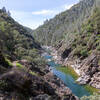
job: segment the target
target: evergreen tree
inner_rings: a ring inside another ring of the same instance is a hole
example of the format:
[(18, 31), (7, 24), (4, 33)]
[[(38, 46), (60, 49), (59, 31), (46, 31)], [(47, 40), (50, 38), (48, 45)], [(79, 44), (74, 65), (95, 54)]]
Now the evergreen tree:
[(10, 11), (7, 12), (8, 16), (12, 16), (11, 15)]

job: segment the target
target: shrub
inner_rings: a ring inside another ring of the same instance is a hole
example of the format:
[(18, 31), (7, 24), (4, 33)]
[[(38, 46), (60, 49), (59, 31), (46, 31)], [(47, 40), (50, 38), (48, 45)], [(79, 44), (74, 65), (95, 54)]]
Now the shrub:
[(5, 82), (7, 81), (2, 80), (0, 80), (0, 89), (3, 89), (7, 87), (5, 86), (9, 85)]
[(5, 60), (8, 64), (9, 66), (13, 66), (12, 62), (8, 59), (6, 57)]
[(16, 63), (16, 65), (18, 68), (22, 68), (23, 70), (24, 66), (19, 63)]
[(98, 46), (97, 47), (96, 49), (100, 51), (100, 45)]
[(77, 47), (74, 51), (74, 55), (78, 56), (79, 57), (87, 57), (88, 56), (88, 52), (87, 48), (82, 46), (83, 45), (81, 45), (77, 46)]
[(88, 52), (87, 49), (83, 49), (83, 51), (82, 49), (80, 53), (82, 57), (87, 57), (88, 56)]

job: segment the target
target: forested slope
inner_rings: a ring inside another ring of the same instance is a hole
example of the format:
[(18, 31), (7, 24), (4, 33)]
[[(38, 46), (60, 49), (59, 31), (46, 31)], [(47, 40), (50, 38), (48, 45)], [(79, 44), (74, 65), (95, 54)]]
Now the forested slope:
[(61, 13), (57, 15), (52, 19), (51, 19), (48, 21), (44, 22), (44, 24), (40, 26), (40, 27), (33, 31), (33, 34), (34, 36), (41, 44), (46, 45), (54, 45), (58, 43), (60, 43), (58, 42), (64, 40), (68, 41), (72, 41), (74, 37), (74, 35), (79, 33), (80, 31), (81, 26), (84, 21), (88, 18), (89, 18), (89, 17), (93, 11), (93, 9), (97, 4), (98, 0), (81, 0), (80, 2), (72, 7), (68, 10)]

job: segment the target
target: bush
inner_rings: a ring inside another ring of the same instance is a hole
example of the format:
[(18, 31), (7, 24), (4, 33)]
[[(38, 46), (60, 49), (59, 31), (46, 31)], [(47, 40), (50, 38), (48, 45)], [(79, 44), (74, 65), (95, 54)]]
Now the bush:
[(96, 49), (99, 51), (100, 51), (100, 44), (99, 47), (98, 45)]
[(13, 66), (12, 62), (8, 59), (6, 57), (5, 60), (8, 64), (9, 66)]
[(82, 46), (83, 45), (81, 45), (77, 46), (77, 47), (74, 51), (74, 55), (78, 56), (79, 57), (87, 57), (88, 56), (88, 52), (87, 48)]
[(90, 24), (88, 24), (86, 28), (87, 32), (93, 32), (93, 26)]
[(24, 69), (24, 66), (17, 62), (16, 65), (18, 68)]
[(0, 80), (0, 89), (3, 89), (7, 87), (5, 86), (9, 85), (5, 82), (7, 81), (2, 80)]
[(82, 49), (80, 53), (82, 57), (87, 57), (88, 56), (88, 52), (87, 49), (83, 49), (83, 51)]

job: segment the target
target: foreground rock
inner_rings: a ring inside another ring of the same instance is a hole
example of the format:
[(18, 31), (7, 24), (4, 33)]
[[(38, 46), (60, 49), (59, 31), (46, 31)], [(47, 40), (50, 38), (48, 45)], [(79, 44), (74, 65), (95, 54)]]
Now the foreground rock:
[[(55, 76), (50, 72), (49, 71), (46, 67), (46, 70), (48, 70), (48, 73), (46, 74), (39, 75), (38, 73), (36, 74), (33, 73), (33, 74), (30, 73), (31, 65), (28, 69), (28, 65), (29, 63), (25, 60), (20, 60), (22, 61), (18, 61), (22, 64), (23, 64), (24, 68), (20, 68), (16, 66), (16, 62), (17, 61), (13, 62), (13, 67), (5, 73), (0, 76), (0, 100), (13, 100), (11, 99), (18, 100), (78, 100), (78, 98), (72, 94), (72, 92), (68, 89), (70, 88), (67, 88), (61, 80)], [(37, 70), (36, 71), (37, 73)]]
[(56, 90), (57, 95), (59, 95), (61, 99), (62, 98), (64, 97), (65, 100), (71, 100), (69, 99), (74, 100), (78, 100), (78, 98), (72, 94), (71, 90), (65, 86), (65, 84), (58, 78), (54, 75), (52, 74), (54, 73), (49, 72), (51, 73), (46, 74), (44, 77), (45, 81), (48, 82), (49, 85)]
[(98, 73), (95, 73), (91, 79), (91, 82), (89, 83), (90, 85), (99, 89), (100, 89), (100, 72), (96, 72)]
[(87, 58), (83, 60), (78, 60), (80, 59), (75, 60), (73, 59), (72, 61), (72, 58), (65, 58), (68, 59), (64, 61), (64, 65), (68, 65), (73, 67), (73, 68), (77, 73), (78, 75), (79, 73), (80, 77), (81, 78), (77, 79), (78, 82), (83, 85), (84, 84), (89, 84), (94, 87), (100, 89), (100, 74), (99, 69), (100, 71), (100, 66), (98, 64), (99, 58), (100, 60), (100, 55), (98, 54), (92, 53), (94, 54), (92, 54)]

